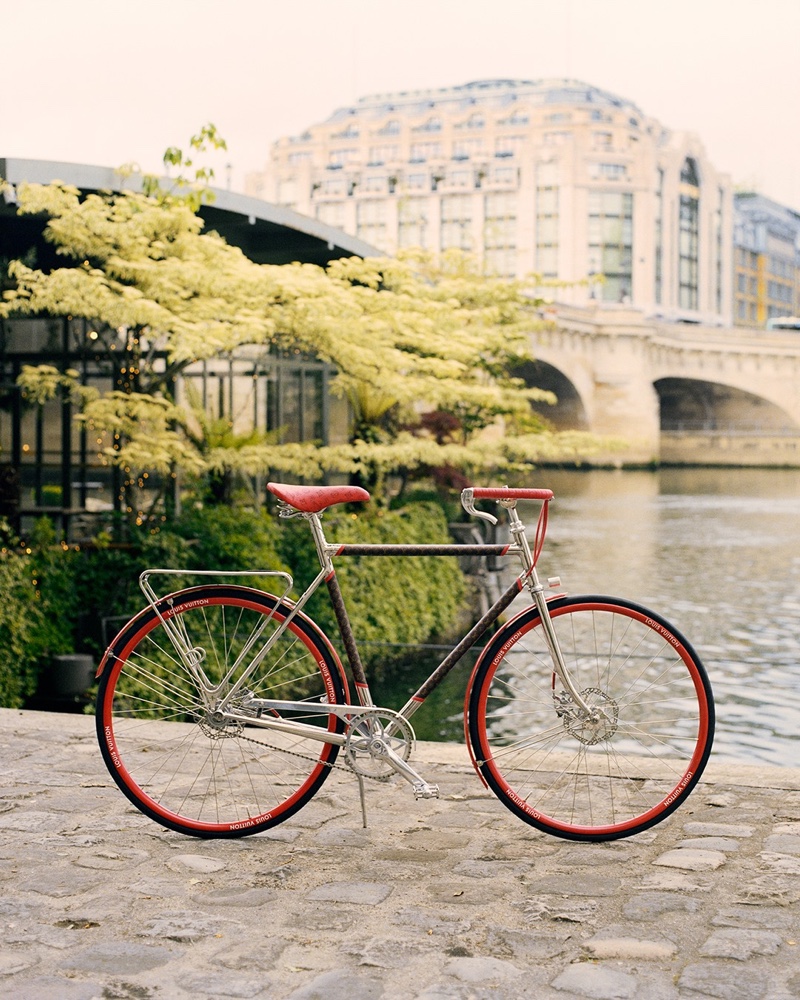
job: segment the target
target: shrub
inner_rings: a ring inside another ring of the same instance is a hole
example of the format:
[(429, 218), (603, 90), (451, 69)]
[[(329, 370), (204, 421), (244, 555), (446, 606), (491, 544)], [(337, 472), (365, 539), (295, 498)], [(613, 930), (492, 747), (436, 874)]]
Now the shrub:
[(0, 705), (7, 707), (21, 707), (35, 693), (40, 672), (53, 656), (74, 652), (72, 626), (77, 598), (72, 583), (72, 564), (68, 554), (53, 548), (54, 534), (49, 521), (44, 520), (38, 524), (30, 547), (24, 551), (8, 546), (0, 550), (0, 592), (3, 596), (0, 606)]
[[(464, 601), (467, 583), (454, 557), (342, 557), (336, 564), (336, 571), (357, 641), (366, 645), (361, 651), (365, 662), (373, 671), (387, 654), (370, 652), (369, 643), (417, 644), (446, 632), (452, 625)], [(330, 541), (382, 544), (450, 543), (444, 511), (437, 503), (413, 503), (399, 510), (364, 514), (333, 513), (326, 516), (326, 535)], [(296, 591), (301, 592), (317, 572), (318, 565), (310, 532), (305, 524), (293, 520), (285, 525), (280, 545), (281, 553), (294, 574)], [(338, 636), (338, 629), (328, 600), (327, 589), (323, 585), (310, 600), (306, 610), (333, 640)]]
[(177, 519), (168, 530), (188, 542), (185, 567), (190, 569), (249, 570), (284, 570), (278, 553), (278, 541), (280, 530), (274, 520), (264, 513), (229, 506), (209, 506), (188, 511)]
[[(186, 570), (186, 574), (155, 582), (159, 594), (201, 582), (190, 571), (200, 569), (237, 571), (289, 569), (295, 578), (294, 597), (300, 595), (319, 569), (309, 527), (300, 519), (279, 524), (267, 514), (222, 506), (190, 510), (159, 532), (140, 531), (123, 547), (97, 543), (77, 551), (58, 544), (51, 522), (43, 518), (26, 553), (10, 542), (0, 555), (0, 705), (19, 708), (35, 693), (39, 674), (55, 654), (89, 652), (99, 660), (116, 629), (145, 605), (137, 580), (144, 569), (158, 567)], [(417, 644), (450, 629), (463, 601), (466, 587), (457, 559), (436, 557), (418, 558), (344, 558), (337, 562), (337, 574), (364, 660), (374, 676), (388, 655), (371, 651), (369, 643)], [(413, 503), (399, 510), (353, 514), (340, 511), (326, 515), (326, 530), (330, 538), (340, 542), (405, 543), (441, 543), (450, 541), (443, 509), (434, 502)], [(338, 628), (323, 584), (305, 609), (334, 641), (338, 641)], [(282, 588), (263, 578), (242, 577), (241, 582), (281, 594)]]

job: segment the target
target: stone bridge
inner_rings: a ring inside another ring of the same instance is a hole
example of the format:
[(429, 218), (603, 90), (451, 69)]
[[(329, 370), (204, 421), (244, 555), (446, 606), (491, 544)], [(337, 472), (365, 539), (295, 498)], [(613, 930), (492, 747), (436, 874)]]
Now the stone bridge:
[(556, 306), (548, 315), (548, 323), (532, 335), (535, 362), (522, 369), (528, 383), (552, 390), (558, 398), (556, 407), (541, 407), (541, 412), (559, 429), (580, 429), (627, 442), (625, 449), (594, 456), (590, 461), (617, 464), (683, 463), (704, 464), (800, 466), (800, 331), (767, 331), (664, 323), (649, 319), (632, 307), (597, 306), (589, 309)]

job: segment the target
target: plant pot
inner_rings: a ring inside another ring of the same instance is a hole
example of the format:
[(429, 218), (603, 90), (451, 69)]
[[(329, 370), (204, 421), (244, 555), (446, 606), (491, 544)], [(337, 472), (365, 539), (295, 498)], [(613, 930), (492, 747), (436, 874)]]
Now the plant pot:
[(96, 666), (92, 656), (84, 654), (68, 654), (53, 657), (47, 676), (43, 693), (50, 698), (68, 698), (84, 694), (93, 685)]

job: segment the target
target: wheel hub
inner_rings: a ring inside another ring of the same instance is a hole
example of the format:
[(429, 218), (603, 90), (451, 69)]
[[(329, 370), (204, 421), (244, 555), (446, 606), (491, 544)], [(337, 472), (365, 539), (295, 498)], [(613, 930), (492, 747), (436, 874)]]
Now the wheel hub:
[(239, 737), (244, 729), (244, 725), (237, 720), (231, 719), (216, 710), (208, 713), (199, 723), (201, 731), (210, 739), (216, 740)]
[(565, 691), (557, 700), (557, 713), (562, 716), (565, 729), (573, 736), (585, 745), (594, 745), (611, 739), (617, 731), (618, 725), (619, 707), (616, 701), (599, 688), (590, 687), (580, 692), (581, 697), (590, 709), (589, 714), (582, 713)]

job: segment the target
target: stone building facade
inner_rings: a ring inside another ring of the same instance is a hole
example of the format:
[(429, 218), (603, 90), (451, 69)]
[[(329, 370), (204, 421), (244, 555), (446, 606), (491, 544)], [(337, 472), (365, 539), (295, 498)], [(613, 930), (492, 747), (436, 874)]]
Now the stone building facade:
[(437, 252), (456, 247), (477, 254), (488, 272), (513, 278), (537, 273), (544, 282), (571, 284), (557, 291), (558, 300), (577, 306), (594, 302), (631, 303), (650, 315), (668, 320), (725, 325), (731, 322), (733, 263), (733, 213), (731, 180), (714, 169), (697, 135), (668, 129), (626, 99), (574, 80), (499, 80), (480, 81), (441, 89), (374, 95), (337, 110), (325, 121), (275, 143), (265, 170), (247, 177), (247, 193), (287, 207), (353, 234), (391, 254), (416, 245)]

